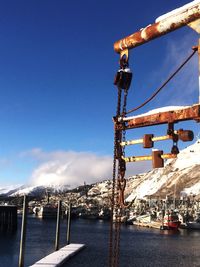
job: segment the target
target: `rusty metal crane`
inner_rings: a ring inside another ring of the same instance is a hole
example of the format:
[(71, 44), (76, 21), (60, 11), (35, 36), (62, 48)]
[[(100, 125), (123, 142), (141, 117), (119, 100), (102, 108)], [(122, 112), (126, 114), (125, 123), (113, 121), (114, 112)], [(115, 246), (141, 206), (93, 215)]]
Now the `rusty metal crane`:
[[(129, 68), (129, 50), (146, 43), (154, 39), (176, 30), (184, 26), (189, 26), (200, 34), (200, 0), (195, 0), (158, 18), (154, 23), (114, 43), (114, 50), (120, 54), (120, 68), (115, 77), (114, 83), (118, 89), (117, 113), (113, 119), (114, 123), (114, 149), (113, 172), (112, 194), (111, 217), (110, 231), (109, 252), (109, 267), (115, 267), (119, 266), (120, 232), (121, 218), (123, 209), (128, 207), (124, 199), (124, 194), (126, 183), (125, 177), (126, 169), (126, 163), (144, 160), (152, 160), (153, 168), (163, 167), (164, 163), (164, 159), (176, 157), (179, 151), (176, 143), (180, 140), (184, 142), (188, 141), (192, 141), (194, 136), (192, 131), (180, 129), (176, 131), (173, 126), (178, 122), (192, 120), (200, 123), (200, 88), (199, 91), (199, 102), (193, 105), (175, 110), (160, 111), (152, 114), (144, 114), (139, 116), (127, 117), (128, 114), (138, 109), (151, 101), (189, 60), (197, 51), (199, 56), (199, 74), (200, 72), (200, 40), (198, 45), (193, 47), (193, 52), (169, 78), (158, 89), (150, 98), (137, 107), (128, 111), (126, 109), (127, 97), (132, 78), (132, 74)], [(171, 153), (165, 153), (159, 150), (154, 150), (150, 156), (135, 156), (125, 157), (125, 148), (127, 145), (142, 144), (144, 148), (153, 148), (154, 142), (166, 140), (170, 138), (173, 142)], [(167, 134), (163, 136), (155, 136), (152, 134), (146, 134), (140, 139), (127, 141), (124, 133), (128, 130), (162, 124), (167, 124)]]

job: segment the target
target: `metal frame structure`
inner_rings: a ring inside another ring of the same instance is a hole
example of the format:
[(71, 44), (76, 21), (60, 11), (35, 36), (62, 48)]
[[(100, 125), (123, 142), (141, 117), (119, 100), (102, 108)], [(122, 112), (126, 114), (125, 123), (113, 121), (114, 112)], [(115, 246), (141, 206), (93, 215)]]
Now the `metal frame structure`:
[(130, 129), (143, 127), (171, 123), (176, 123), (182, 121), (195, 120), (196, 122), (200, 122), (200, 104), (196, 104), (185, 108), (181, 108), (176, 110), (160, 112), (154, 114), (137, 116), (133, 117), (128, 117), (122, 118), (122, 121), (119, 117), (115, 123), (115, 127), (117, 130), (121, 130), (125, 129), (126, 130)]
[[(168, 13), (163, 16), (159, 17), (154, 24), (151, 24), (128, 36), (114, 43), (114, 49), (118, 54), (125, 50), (129, 50), (150, 41), (151, 40), (159, 37), (189, 24), (189, 26), (193, 27), (191, 23), (200, 19), (200, 1), (193, 1), (193, 2), (173, 11)], [(197, 27), (198, 29), (198, 25), (196, 23)]]
[[(125, 55), (128, 60), (129, 54), (129, 50), (146, 43), (154, 39), (162, 36), (168, 33), (180, 28), (184, 26), (188, 26), (199, 33), (200, 33), (200, 0), (196, 0), (168, 13), (158, 18), (157, 19), (154, 24), (151, 24), (144, 28), (114, 43), (114, 50), (119, 53), (121, 58)], [(129, 117), (114, 117), (114, 124), (115, 130), (120, 131), (156, 125), (167, 124), (173, 125), (181, 121), (193, 120), (200, 123), (200, 84), (199, 86), (199, 103), (185, 108), (181, 108), (177, 110), (160, 112), (154, 114), (146, 115), (145, 114), (137, 116)], [(137, 161), (144, 160), (151, 160), (153, 156), (140, 156), (136, 157), (132, 156), (133, 157), (123, 158), (127, 162)], [(162, 140), (173, 139), (174, 133), (174, 128), (170, 135), (167, 135), (162, 138)], [(200, 74), (200, 40), (196, 50), (198, 51), (199, 59), (199, 76)], [(175, 154), (171, 153), (171, 157), (169, 153), (165, 158), (172, 158), (176, 157), (176, 152)], [(134, 140), (130, 140), (128, 145), (135, 144)], [(121, 143), (121, 146), (126, 146), (125, 145)], [(199, 85), (200, 83), (200, 76), (199, 78)], [(164, 154), (162, 157), (164, 158)]]
[[(116, 74), (114, 83), (117, 87), (118, 91), (117, 110), (116, 115), (113, 119), (114, 123), (114, 149), (113, 172), (111, 206), (110, 237), (109, 246), (109, 267), (119, 267), (120, 235), (120, 227), (123, 210), (129, 207), (132, 203), (129, 204), (125, 203), (124, 193), (126, 185), (125, 173), (126, 171), (126, 162), (132, 162), (144, 160), (152, 160), (153, 168), (164, 167), (164, 159), (169, 158), (174, 158), (179, 153), (177, 145), (177, 140), (190, 141), (193, 139), (193, 132), (188, 130), (185, 131), (181, 129), (177, 131), (174, 130), (174, 124), (180, 121), (194, 120), (200, 123), (200, 96), (198, 104), (176, 110), (160, 112), (132, 117), (126, 117), (126, 107), (128, 90), (132, 79), (132, 74), (128, 66), (129, 50), (162, 36), (179, 28), (187, 25), (196, 31), (200, 33), (200, 0), (196, 0), (184, 6), (158, 18), (155, 23), (144, 28), (118, 41), (114, 45), (114, 50), (120, 54), (120, 69)], [(152, 148), (155, 141), (161, 141), (172, 138), (173, 142), (171, 153), (165, 154), (160, 150), (153, 150), (152, 155), (146, 156), (137, 156), (125, 157), (124, 146), (142, 143), (144, 148)], [(142, 139), (125, 141), (125, 131), (131, 129), (156, 125), (160, 125), (168, 123), (167, 136), (156, 137), (152, 134), (145, 135)], [(200, 40), (199, 45), (193, 49), (199, 53), (199, 74), (200, 72)], [(123, 106), (121, 102), (123, 96)]]

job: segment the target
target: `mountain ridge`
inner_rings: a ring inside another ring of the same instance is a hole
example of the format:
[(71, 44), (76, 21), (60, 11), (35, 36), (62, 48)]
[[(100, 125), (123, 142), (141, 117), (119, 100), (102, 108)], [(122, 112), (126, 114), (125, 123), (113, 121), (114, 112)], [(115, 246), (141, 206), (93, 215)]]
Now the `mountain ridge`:
[[(125, 192), (126, 201), (131, 201), (135, 198), (140, 199), (144, 199), (148, 197), (159, 197), (164, 198), (168, 195), (175, 195), (180, 197), (184, 195), (200, 195), (200, 175), (199, 177), (200, 169), (200, 140), (197, 140), (195, 143), (180, 151), (176, 159), (167, 160), (163, 168), (155, 169), (143, 174), (140, 174), (127, 178), (127, 186)], [(0, 188), (0, 196), (14, 197), (21, 196), (25, 194), (32, 196), (39, 196), (46, 193), (47, 189), (51, 193), (63, 193), (72, 190), (69, 185), (52, 185), (46, 186), (38, 185), (20, 186), (11, 189), (7, 189)], [(98, 192), (99, 195), (103, 195), (106, 191), (111, 192), (111, 182), (110, 179), (90, 185), (89, 192)], [(84, 190), (84, 186), (79, 186), (82, 187)]]

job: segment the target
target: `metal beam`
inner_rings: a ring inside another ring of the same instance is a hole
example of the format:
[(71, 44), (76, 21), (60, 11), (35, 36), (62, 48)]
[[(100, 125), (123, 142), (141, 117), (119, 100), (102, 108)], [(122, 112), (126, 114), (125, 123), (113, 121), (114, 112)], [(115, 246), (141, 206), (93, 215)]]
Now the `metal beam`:
[(131, 49), (143, 44), (168, 33), (187, 25), (188, 24), (200, 18), (200, 1), (194, 1), (176, 10), (164, 15), (159, 19), (162, 19), (158, 21), (151, 25), (151, 24), (146, 27), (139, 30), (139, 31), (132, 34), (114, 43), (114, 49), (118, 54), (122, 51), (127, 49)]
[[(126, 157), (122, 157), (123, 160), (125, 160), (125, 162), (136, 162), (141, 161), (152, 160), (152, 155), (148, 155), (146, 156), (136, 156)], [(161, 155), (162, 160), (163, 159), (168, 159), (175, 158), (178, 156), (175, 154), (167, 153), (169, 154), (165, 154)]]
[(129, 129), (138, 128), (149, 126), (164, 124), (172, 123), (176, 123), (180, 121), (194, 120), (198, 122), (200, 122), (200, 103), (189, 107), (176, 110), (161, 112), (149, 115), (144, 115), (132, 117), (128, 118), (128, 117), (121, 121), (115, 121), (115, 129), (120, 130), (125, 129), (125, 130)]
[[(133, 145), (137, 144), (141, 144), (145, 141), (144, 140), (143, 138), (139, 139), (126, 141), (121, 142), (120, 145), (123, 146)], [(153, 137), (152, 140), (153, 142), (157, 141), (161, 141), (168, 140), (173, 138), (172, 135), (167, 135), (163, 136)], [(177, 131), (174, 131), (174, 133), (177, 133)]]

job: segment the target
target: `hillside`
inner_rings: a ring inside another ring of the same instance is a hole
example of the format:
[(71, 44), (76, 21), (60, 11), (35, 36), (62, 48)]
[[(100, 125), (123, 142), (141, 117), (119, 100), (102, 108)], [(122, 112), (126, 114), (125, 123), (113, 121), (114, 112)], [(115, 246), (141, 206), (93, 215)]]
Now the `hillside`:
[[(126, 196), (126, 200), (130, 201), (136, 197), (138, 199), (142, 199), (148, 197), (148, 196), (165, 198), (168, 195), (175, 195), (178, 197), (182, 195), (200, 195), (200, 139), (193, 144), (181, 151), (176, 159), (166, 161), (164, 168), (156, 169), (146, 173), (127, 178)], [(12, 189), (6, 189), (0, 188), (0, 195), (13, 196), (20, 196), (25, 194), (33, 196), (38, 196), (42, 194), (44, 195), (47, 189), (45, 186), (20, 186)], [(87, 186), (87, 194), (88, 198), (96, 198), (106, 200), (110, 193), (111, 189), (111, 184), (110, 180), (109, 180)], [(48, 187), (48, 191), (52, 193), (66, 193), (68, 190), (68, 186), (54, 186)], [(79, 193), (80, 197), (85, 194), (85, 187), (76, 188)]]

